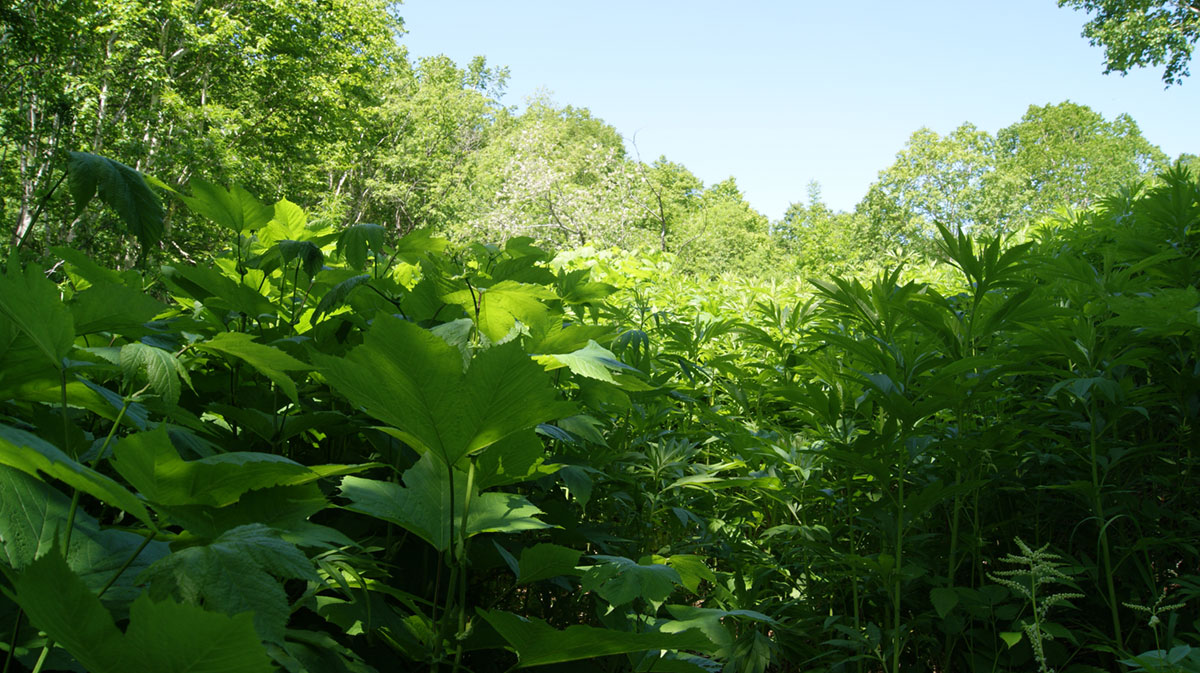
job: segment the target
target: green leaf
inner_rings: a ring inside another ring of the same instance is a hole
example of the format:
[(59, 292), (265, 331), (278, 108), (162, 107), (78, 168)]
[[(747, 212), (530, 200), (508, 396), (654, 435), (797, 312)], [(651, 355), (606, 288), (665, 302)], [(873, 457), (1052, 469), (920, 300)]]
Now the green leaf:
[(77, 333), (81, 335), (102, 332), (123, 333), (127, 331), (141, 329), (143, 325), (167, 309), (165, 305), (143, 292), (121, 285), (107, 283), (100, 285), (95, 285), (75, 295), (70, 305)]
[(460, 352), (439, 337), (411, 323), (382, 315), (367, 333), (363, 344), (353, 349), (345, 359), (320, 358), (320, 368), (332, 387), (366, 412), (395, 428), (395, 434), (421, 452), (430, 451), (451, 466), (470, 453), (480, 451), (508, 436), (533, 427), (542, 422), (571, 413), (572, 406), (556, 401), (557, 393), (538, 366), (527, 357), (516, 343), (492, 348), (477, 355), (464, 375)]
[(216, 269), (197, 266), (164, 266), (162, 269), (163, 279), (169, 286), (191, 298), (201, 301), (208, 307), (229, 310), (255, 318), (261, 315), (276, 315), (278, 311), (274, 305), (253, 288), (241, 284), (223, 275)]
[(1022, 640), (1023, 636), (1022, 632), (1001, 632), (1000, 637), (1010, 649), (1018, 644)]
[(78, 216), (97, 193), (103, 202), (112, 208), (126, 224), (129, 233), (136, 237), (144, 249), (155, 246), (161, 238), (164, 230), (162, 205), (158, 196), (148, 185), (141, 173), (125, 165), (107, 158), (83, 152), (70, 152), (68, 167), (68, 184), (76, 207), (74, 215)]
[[(445, 302), (463, 307), (467, 314), (476, 318), (476, 323), (480, 332), (494, 342), (498, 342), (509, 333), (518, 320), (525, 325), (536, 325), (546, 321), (548, 308), (544, 301), (555, 299), (556, 295), (546, 287), (509, 281), (503, 281), (491, 287), (460, 290), (443, 296)], [(476, 303), (478, 303), (478, 314), (476, 314)]]
[(247, 491), (277, 486), (307, 484), (319, 479), (368, 469), (371, 465), (308, 467), (281, 456), (252, 452), (220, 454), (193, 461), (182, 460), (170, 441), (165, 428), (161, 426), (152, 431), (128, 435), (117, 444), (112, 462), (113, 468), (147, 499), (159, 505), (199, 505), (222, 507), (233, 504)]
[(667, 610), (676, 620), (662, 625), (661, 630), (667, 633), (685, 632), (690, 629), (697, 629), (717, 645), (715, 656), (730, 659), (735, 642), (734, 632), (722, 622), (729, 618), (762, 622), (774, 625), (777, 621), (762, 613), (750, 610), (727, 610), (681, 605), (668, 605)]
[(18, 263), (14, 259), (9, 262), (6, 275), (0, 277), (0, 314), (10, 320), (23, 333), (28, 336), (37, 348), (50, 360), (54, 367), (62, 368), (64, 359), (73, 346), (75, 335), (73, 319), (70, 312), (63, 303), (58, 289), (37, 267), (29, 266), (22, 272)]
[(678, 572), (670, 566), (658, 564), (641, 565), (627, 558), (601, 555), (592, 556), (601, 563), (588, 569), (583, 576), (582, 587), (583, 591), (593, 591), (614, 607), (628, 604), (641, 597), (652, 604), (659, 604), (667, 598), (682, 581)]
[(227, 190), (222, 187), (199, 178), (192, 178), (188, 183), (193, 196), (180, 196), (190, 209), (208, 218), (221, 227), (239, 234), (250, 232), (267, 224), (274, 217), (274, 209), (262, 203), (247, 191), (236, 185)]
[(279, 533), (261, 524), (255, 523), (230, 529), (206, 545), (188, 547), (171, 554), (153, 564), (138, 577), (138, 582), (150, 582), (150, 595), (158, 600), (168, 596), (187, 604), (200, 605), (229, 615), (253, 611), (255, 627), (264, 640), (282, 643), (289, 614), (289, 601), (280, 581), (290, 579), (319, 581), (311, 561), (292, 544), (281, 539)]
[(57, 550), (52, 550), (19, 573), (9, 573), (16, 600), (34, 625), (75, 657), (84, 668), (92, 673), (127, 673), (131, 671), (154, 671), (158, 673), (270, 673), (273, 669), (249, 613), (233, 617), (167, 601), (156, 603), (144, 594), (131, 605), (129, 629), (123, 634), (116, 626), (112, 616), (79, 577), (71, 571)]
[(114, 480), (72, 459), (56, 447), (27, 432), (0, 424), (0, 462), (37, 478), (39, 472), (60, 480), (70, 486), (128, 513), (144, 523), (153, 530), (155, 526), (141, 500)]
[(931, 601), (940, 618), (944, 619), (959, 602), (959, 596), (955, 589), (942, 587), (932, 589), (930, 593)]
[(718, 581), (716, 576), (706, 563), (703, 556), (681, 554), (672, 556), (666, 559), (665, 563), (676, 570), (680, 576), (682, 585), (693, 593), (698, 594), (701, 581), (707, 581), (715, 585)]
[(121, 347), (120, 354), (121, 367), (127, 379), (134, 381), (147, 380), (152, 390), (162, 398), (169, 406), (174, 407), (178, 402), (181, 390), (180, 379), (192, 386), (187, 371), (182, 365), (170, 352), (137, 342), (132, 342)]
[(583, 552), (554, 544), (542, 543), (523, 550), (520, 557), (519, 563), (518, 584), (525, 584), (562, 575), (577, 574), (576, 567)]
[(515, 649), (519, 659), (518, 669), (562, 662), (590, 659), (609, 655), (656, 650), (694, 650), (707, 651), (713, 649), (713, 643), (699, 631), (691, 630), (681, 633), (629, 632), (579, 625), (569, 627), (561, 631), (538, 619), (528, 619), (508, 612), (479, 610), (479, 614)]
[(341, 233), (337, 241), (336, 251), (352, 269), (361, 270), (366, 266), (368, 253), (372, 252), (377, 255), (383, 251), (386, 231), (383, 227), (377, 224), (360, 223), (346, 227)]
[(617, 383), (609, 370), (626, 371), (637, 371), (636, 369), (620, 362), (612, 352), (602, 347), (594, 341), (589, 340), (587, 346), (571, 353), (539, 355), (534, 358), (549, 371), (563, 367), (567, 367), (575, 374), (615, 384)]
[(241, 332), (222, 332), (209, 341), (197, 344), (196, 349), (225, 354), (241, 359), (272, 381), (295, 403), (299, 403), (297, 389), (294, 381), (284, 372), (289, 371), (307, 371), (312, 367), (276, 348), (254, 342), (254, 336)]
[(371, 277), (366, 274), (361, 274), (349, 278), (336, 284), (322, 296), (315, 309), (312, 318), (314, 324), (322, 316), (331, 312), (345, 304), (351, 292), (360, 285), (370, 281)]
[[(38, 558), (47, 554), (55, 544), (63, 539), (70, 510), (70, 498), (45, 483), (14, 468), (0, 465), (0, 563), (16, 570), (21, 570)], [(134, 581), (140, 571), (167, 553), (167, 544), (160, 542), (150, 542), (127, 568), (121, 569), (145, 539), (141, 536), (123, 530), (101, 529), (98, 521), (86, 512), (80, 510), (76, 512), (67, 559), (68, 564), (92, 591), (98, 591), (114, 578), (118, 578), (104, 595), (104, 601), (113, 606), (127, 606), (142, 590)]]
[(284, 239), (277, 243), (280, 254), (285, 264), (298, 260), (304, 273), (310, 278), (314, 277), (324, 264), (324, 255), (319, 247), (308, 241), (288, 240)]
[[(453, 520), (451, 520), (451, 490), (450, 477), (444, 466), (427, 453), (403, 475), (404, 485), (354, 477), (343, 478), (340, 494), (350, 500), (347, 509), (394, 523), (418, 535), (439, 551), (447, 550), (458, 536), (462, 526), (462, 514), (465, 502), (467, 476), (456, 469), (453, 492)], [(473, 491), (466, 526), (467, 538), (486, 532), (510, 532), (549, 528), (547, 524), (532, 517), (542, 513), (522, 496), (492, 492), (481, 494)]]

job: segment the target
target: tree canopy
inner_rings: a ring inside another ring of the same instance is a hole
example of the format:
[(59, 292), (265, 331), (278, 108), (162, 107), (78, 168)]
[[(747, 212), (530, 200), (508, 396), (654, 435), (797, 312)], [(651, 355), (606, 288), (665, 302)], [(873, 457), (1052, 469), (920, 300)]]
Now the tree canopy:
[(1163, 66), (1162, 78), (1166, 85), (1180, 84), (1189, 74), (1189, 65), (1195, 44), (1200, 35), (1200, 3), (1195, 0), (1058, 0), (1059, 7), (1067, 6), (1087, 12), (1091, 17), (1084, 27), (1083, 34), (1095, 46), (1102, 46), (1105, 52), (1105, 73), (1118, 72), (1125, 75), (1134, 67)]

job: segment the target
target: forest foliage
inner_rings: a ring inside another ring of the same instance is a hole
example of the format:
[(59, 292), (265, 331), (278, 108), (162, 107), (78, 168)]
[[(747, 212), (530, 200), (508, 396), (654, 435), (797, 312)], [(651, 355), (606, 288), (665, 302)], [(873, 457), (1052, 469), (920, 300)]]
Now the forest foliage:
[(709, 185), (666, 156), (644, 163), (613, 128), (586, 110), (536, 98), (520, 109), (502, 104), (507, 72), (478, 59), (462, 67), (443, 57), (410, 61), (395, 39), (403, 26), (393, 7), (374, 0), (222, 4), (29, 0), (0, 11), (2, 211), (7, 233), (0, 293), (0, 648), (5, 671), (509, 671), (521, 668), (752, 673), (770, 671), (1200, 671), (1200, 515), (1194, 491), (1200, 390), (1200, 179), (1189, 156), (1171, 162), (1126, 115), (1110, 120), (1075, 102), (1036, 106), (996, 135), (966, 124), (945, 135), (918, 129), (853, 212), (831, 211), (816, 184), (776, 223), (752, 209), (733, 178)]

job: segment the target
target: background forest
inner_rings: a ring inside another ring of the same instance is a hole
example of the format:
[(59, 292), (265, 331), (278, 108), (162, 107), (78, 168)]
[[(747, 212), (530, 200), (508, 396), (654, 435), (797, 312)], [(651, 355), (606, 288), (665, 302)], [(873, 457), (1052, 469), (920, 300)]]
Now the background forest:
[[(0, 5), (0, 251), (6, 261), (0, 286), (0, 642), (7, 671), (503, 671), (532, 667), (651, 671), (1200, 671), (1200, 534), (1195, 427), (1200, 410), (1200, 156), (1165, 156), (1125, 114), (1112, 119), (1071, 101), (1035, 106), (993, 135), (967, 123), (946, 135), (918, 128), (850, 213), (829, 209), (816, 182), (775, 222), (753, 209), (733, 178), (709, 185), (666, 156), (647, 162), (590, 110), (540, 97), (511, 106), (503, 67), (406, 55), (400, 7), (375, 0), (282, 0), (278, 2), (27, 0)], [(1110, 70), (1161, 64), (1167, 84), (1180, 84), (1200, 28), (1196, 4), (1062, 1), (1092, 13), (1084, 33), (1104, 49)]]

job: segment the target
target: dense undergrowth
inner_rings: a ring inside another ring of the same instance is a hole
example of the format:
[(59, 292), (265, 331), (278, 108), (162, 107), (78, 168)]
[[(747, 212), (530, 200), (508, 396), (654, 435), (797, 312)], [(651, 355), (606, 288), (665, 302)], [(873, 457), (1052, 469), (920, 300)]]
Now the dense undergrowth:
[[(0, 631), (7, 651), (4, 670), (235, 671), (509, 670), (536, 666), (648, 671), (1200, 671), (1200, 532), (1195, 425), (1200, 408), (1200, 183), (1178, 168), (1106, 199), (1093, 210), (1046, 221), (1018, 243), (942, 233), (938, 266), (785, 286), (690, 281), (661, 258), (549, 253), (520, 238), (496, 246), (453, 246), (423, 231), (400, 238), (373, 224), (333, 230), (286, 201), (267, 207), (245, 192), (193, 181), (183, 203), (227, 232), (231, 246), (210, 264), (111, 270), (65, 247), (50, 270), (10, 260), (0, 286)], [(101, 174), (100, 193), (144, 244), (154, 242), (155, 196), (128, 174), (99, 158), (72, 170)], [(73, 194), (85, 202), (97, 186), (72, 177)]]

